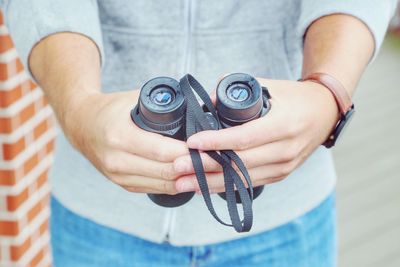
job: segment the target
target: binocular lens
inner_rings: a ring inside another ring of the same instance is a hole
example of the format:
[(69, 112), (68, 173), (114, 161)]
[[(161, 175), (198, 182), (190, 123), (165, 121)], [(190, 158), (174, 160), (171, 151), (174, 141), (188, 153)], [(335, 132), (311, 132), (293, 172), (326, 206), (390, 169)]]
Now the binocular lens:
[(226, 94), (229, 99), (237, 102), (241, 102), (246, 100), (250, 97), (251, 93), (251, 88), (245, 84), (237, 83), (228, 87)]
[(236, 73), (225, 76), (219, 83), (217, 89), (217, 102), (216, 106), (221, 122), (225, 128), (239, 125), (262, 116), (261, 114), (263, 109), (263, 101), (262, 88), (256, 79), (248, 74), (240, 73)]
[(171, 103), (175, 98), (175, 94), (172, 88), (166, 86), (162, 86), (152, 90), (150, 94), (150, 98), (153, 102), (154, 103), (161, 106), (164, 106)]

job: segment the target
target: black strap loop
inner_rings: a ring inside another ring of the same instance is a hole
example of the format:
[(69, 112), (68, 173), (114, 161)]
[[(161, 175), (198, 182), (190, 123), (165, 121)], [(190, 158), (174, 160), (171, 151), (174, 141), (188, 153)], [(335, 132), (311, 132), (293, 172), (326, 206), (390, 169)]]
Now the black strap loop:
[[(205, 202), (209, 211), (217, 221), (224, 225), (233, 227), (238, 232), (246, 232), (251, 229), (253, 221), (253, 213), (252, 209), (253, 197), (253, 187), (247, 170), (244, 164), (238, 155), (233, 150), (223, 150), (218, 152), (214, 151), (205, 151), (207, 154), (221, 165), (223, 169), (227, 205), (229, 214), (232, 224), (227, 223), (221, 220), (216, 213), (212, 203), (204, 169), (199, 151), (195, 149), (189, 149), (190, 154), (198, 182)], [(187, 101), (186, 118), (186, 138), (200, 131), (207, 130), (214, 130), (207, 119), (206, 115), (196, 98), (194, 92), (198, 95), (217, 122), (218, 129), (222, 128), (215, 109), (208, 94), (198, 81), (188, 73), (180, 81), (180, 86)], [(239, 212), (236, 201), (235, 186), (238, 191), (241, 201), (243, 213), (243, 220), (240, 219)], [(248, 191), (246, 186), (239, 174), (232, 165), (232, 161), (236, 165), (243, 177), (249, 189)]]

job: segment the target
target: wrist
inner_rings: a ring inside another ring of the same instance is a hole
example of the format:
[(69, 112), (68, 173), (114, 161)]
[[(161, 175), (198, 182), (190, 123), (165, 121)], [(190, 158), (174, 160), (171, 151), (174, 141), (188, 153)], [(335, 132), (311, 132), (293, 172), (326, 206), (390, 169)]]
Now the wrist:
[(59, 122), (62, 128), (64, 133), (73, 146), (77, 148), (81, 147), (84, 143), (83, 139), (85, 135), (89, 132), (91, 125), (94, 120), (96, 115), (107, 103), (108, 99), (104, 93), (96, 91), (94, 92), (87, 92), (79, 94), (69, 98), (63, 106), (63, 110), (60, 111)]
[(301, 81), (306, 87), (309, 94), (310, 102), (315, 104), (315, 113), (318, 118), (318, 126), (323, 128), (323, 141), (327, 139), (332, 131), (335, 127), (337, 123), (340, 118), (340, 111), (335, 98), (329, 90), (324, 85), (310, 81)]
[(316, 72), (307, 75), (302, 81), (310, 81), (321, 85), (325, 87), (331, 94), (334, 98), (339, 112), (339, 119), (337, 120), (335, 125), (328, 137), (323, 144), (327, 148), (334, 146), (340, 134), (344, 128), (348, 123), (354, 113), (354, 104), (353, 104), (350, 96), (341, 82), (334, 77), (326, 73)]

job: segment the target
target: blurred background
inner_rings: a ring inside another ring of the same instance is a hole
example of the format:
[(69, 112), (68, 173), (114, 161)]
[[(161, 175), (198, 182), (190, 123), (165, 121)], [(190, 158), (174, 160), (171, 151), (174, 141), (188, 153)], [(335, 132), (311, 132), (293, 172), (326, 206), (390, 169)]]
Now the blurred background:
[[(357, 111), (352, 123), (340, 143), (333, 151), (338, 173), (338, 183), (337, 192), (339, 231), (339, 267), (400, 267), (400, 140), (400, 64), (400, 12), (392, 23), (390, 31), (377, 58), (368, 68), (360, 83), (354, 99)], [(46, 182), (48, 170), (51, 164), (54, 138), (53, 120), (50, 108), (40, 89), (30, 81), (23, 69), (12, 43), (0, 12), (0, 267), (39, 266), (51, 266), (49, 247), (48, 220), (49, 212), (47, 204), (49, 193), (49, 188)]]
[(400, 29), (399, 16), (396, 21), (397, 31), (393, 28), (392, 33), (388, 34), (378, 56), (366, 71), (358, 87), (354, 100), (357, 111), (351, 124), (346, 131), (339, 145), (333, 150), (338, 176), (337, 196), (339, 227), (339, 267), (361, 266), (366, 267), (400, 267), (400, 117)]

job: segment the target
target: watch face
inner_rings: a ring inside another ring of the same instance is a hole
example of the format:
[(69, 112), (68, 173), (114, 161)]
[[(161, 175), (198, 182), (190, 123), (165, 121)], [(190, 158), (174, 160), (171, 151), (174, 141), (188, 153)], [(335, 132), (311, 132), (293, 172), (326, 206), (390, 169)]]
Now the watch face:
[(344, 130), (349, 124), (355, 112), (354, 105), (353, 105), (349, 111), (341, 118), (332, 134), (325, 144), (326, 147), (329, 148), (335, 145), (337, 141), (343, 134)]

